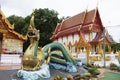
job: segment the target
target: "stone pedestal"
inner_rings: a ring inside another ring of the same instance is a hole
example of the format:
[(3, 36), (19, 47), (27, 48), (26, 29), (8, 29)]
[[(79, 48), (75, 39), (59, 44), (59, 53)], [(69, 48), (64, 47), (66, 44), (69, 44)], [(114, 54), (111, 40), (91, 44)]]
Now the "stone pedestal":
[(50, 74), (49, 65), (45, 64), (43, 64), (40, 69), (36, 71), (32, 71), (20, 70), (17, 72), (17, 76), (23, 80), (40, 80), (46, 78), (50, 78)]

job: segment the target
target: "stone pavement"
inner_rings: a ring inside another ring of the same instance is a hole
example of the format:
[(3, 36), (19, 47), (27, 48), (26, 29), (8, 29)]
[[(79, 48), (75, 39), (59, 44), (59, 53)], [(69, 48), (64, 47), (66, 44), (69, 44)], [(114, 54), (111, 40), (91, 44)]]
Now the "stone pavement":
[(12, 64), (4, 63), (0, 63), (0, 70), (9, 70), (20, 69), (21, 68), (21, 64)]
[[(16, 70), (0, 70), (0, 80), (13, 80), (12, 75), (13, 75), (18, 71)], [(21, 79), (17, 79), (15, 80), (19, 80)]]
[[(13, 77), (14, 73), (15, 75), (18, 70), (19, 69), (21, 69), (21, 64), (16, 64), (4, 63), (0, 63), (0, 80), (13, 80), (12, 75)], [(19, 80), (21, 79), (17, 79), (15, 80)]]
[[(16, 64), (12, 65), (14, 64), (0, 64), (0, 80), (23, 80), (17, 77), (17, 72), (21, 67), (21, 65), (19, 64), (14, 65)], [(40, 79), (43, 80), (54, 80), (54, 76), (59, 75), (65, 77), (69, 74), (74, 75), (72, 76), (79, 74), (83, 74), (87, 72), (83, 67), (77, 67), (78, 72), (74, 73), (69, 73), (65, 71), (60, 70), (50, 69), (51, 77), (47, 79)], [(99, 69), (101, 73), (102, 74), (98, 75), (98, 78), (94, 78), (90, 79), (93, 80), (98, 80), (99, 77), (100, 78), (105, 77), (104, 74), (106, 72), (110, 72), (110, 70), (105, 68), (101, 68)]]
[[(0, 65), (0, 80), (23, 80), (17, 77), (17, 72), (20, 68), (20, 64), (19, 66), (17, 65), (13, 67), (13, 65), (9, 65), (9, 67), (7, 67), (3, 68), (3, 66), (1, 67)], [(78, 72), (74, 73), (69, 73), (65, 71), (58, 70), (52, 69), (50, 69), (51, 77), (47, 79), (41, 79), (44, 80), (54, 80), (54, 76), (59, 75), (65, 77), (69, 74), (74, 75), (72, 76), (79, 74), (83, 74), (87, 72), (83, 67), (78, 67), (77, 66)], [(4, 66), (5, 66), (5, 65), (4, 64)], [(10, 66), (11, 66), (11, 67), (10, 68)], [(16, 68), (15, 69), (15, 67), (16, 67)], [(5, 71), (5, 69), (6, 69), (6, 70)]]

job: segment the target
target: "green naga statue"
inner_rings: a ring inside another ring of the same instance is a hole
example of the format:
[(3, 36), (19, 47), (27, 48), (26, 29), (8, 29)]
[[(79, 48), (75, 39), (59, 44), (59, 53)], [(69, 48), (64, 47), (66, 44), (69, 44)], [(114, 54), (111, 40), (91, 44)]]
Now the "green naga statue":
[(37, 70), (38, 70), (43, 63), (44, 59), (44, 54), (41, 48), (38, 48), (38, 42), (40, 37), (39, 34), (39, 30), (36, 29), (34, 23), (34, 10), (32, 13), (32, 17), (31, 18), (29, 27), (28, 32), (27, 34), (30, 40), (30, 44), (26, 51), (25, 51), (24, 55), (22, 59), (23, 66), (21, 67), (25, 70), (34, 70), (32, 71)]
[(22, 69), (18, 71), (17, 75), (19, 76), (17, 77), (21, 77), (25, 80), (36, 80), (40, 78), (40, 77), (45, 78), (49, 78), (50, 76), (50, 72), (49, 68), (59, 69), (64, 70), (70, 72), (77, 72), (77, 70), (75, 66), (80, 64), (77, 62), (79, 61), (77, 61), (70, 56), (72, 55), (70, 55), (68, 50), (67, 49), (63, 44), (56, 42), (50, 43), (46, 45), (42, 48), (38, 47), (38, 43), (40, 38), (39, 34), (39, 30), (36, 29), (34, 23), (34, 10), (33, 10), (31, 18), (29, 27), (28, 32), (27, 34), (30, 40), (30, 44), (26, 50), (22, 58)]

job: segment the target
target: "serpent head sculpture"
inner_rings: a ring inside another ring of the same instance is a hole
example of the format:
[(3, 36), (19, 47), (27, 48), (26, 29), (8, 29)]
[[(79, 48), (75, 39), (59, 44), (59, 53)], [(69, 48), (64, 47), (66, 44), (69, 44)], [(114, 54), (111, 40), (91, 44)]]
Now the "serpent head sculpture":
[(21, 67), (25, 70), (38, 70), (42, 64), (44, 60), (44, 56), (43, 52), (41, 48), (38, 48), (38, 42), (40, 37), (39, 36), (39, 30), (36, 29), (34, 23), (34, 12), (33, 10), (32, 16), (30, 22), (29, 28), (28, 29), (28, 33), (27, 34), (30, 40), (30, 44), (24, 54), (23, 58), (22, 59), (23, 67)]

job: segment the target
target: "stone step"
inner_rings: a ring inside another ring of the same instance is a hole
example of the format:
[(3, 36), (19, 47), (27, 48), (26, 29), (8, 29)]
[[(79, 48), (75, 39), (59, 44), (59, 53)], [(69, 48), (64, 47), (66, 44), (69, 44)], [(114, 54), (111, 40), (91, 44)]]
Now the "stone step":
[(17, 69), (21, 69), (21, 66), (23, 65), (19, 64), (10, 64), (4, 63), (0, 63), (0, 70), (12, 70)]
[(21, 58), (19, 54), (1, 54), (0, 59), (0, 63), (5, 64), (21, 64)]

